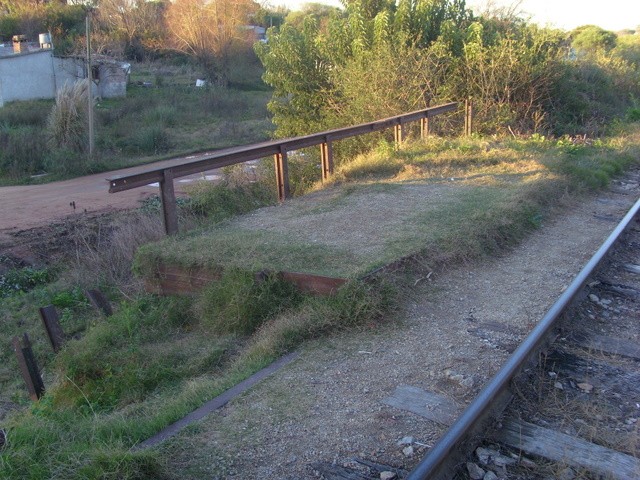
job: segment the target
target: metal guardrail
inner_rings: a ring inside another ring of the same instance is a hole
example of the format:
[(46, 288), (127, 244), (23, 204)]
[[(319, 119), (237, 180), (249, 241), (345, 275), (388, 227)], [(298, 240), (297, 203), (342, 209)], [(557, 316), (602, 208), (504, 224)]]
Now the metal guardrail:
[(438, 115), (457, 110), (459, 104), (454, 102), (359, 125), (331, 130), (304, 136), (278, 140), (221, 150), (194, 161), (167, 168), (153, 169), (141, 173), (107, 179), (109, 183), (109, 194), (132, 189), (158, 182), (160, 186), (160, 196), (162, 201), (165, 230), (168, 235), (178, 233), (177, 210), (173, 179), (214, 169), (241, 163), (274, 155), (278, 193), (281, 202), (290, 197), (290, 193), (287, 160), (287, 153), (302, 148), (320, 145), (321, 149), (322, 177), (325, 181), (333, 172), (333, 159), (332, 142), (373, 132), (394, 128), (394, 136), (397, 143), (402, 142), (404, 124), (420, 120), (421, 137), (429, 134), (429, 119)]
[(560, 318), (572, 304), (582, 290), (588, 279), (600, 264), (616, 241), (638, 215), (640, 208), (639, 199), (558, 300), (551, 308), (518, 348), (508, 359), (506, 363), (461, 415), (458, 419), (443, 435), (425, 457), (409, 475), (406, 480), (426, 480), (451, 478), (452, 462), (456, 462), (451, 457), (452, 453), (464, 454), (462, 446), (476, 430), (490, 412), (494, 404), (498, 403), (514, 378), (534, 357)]

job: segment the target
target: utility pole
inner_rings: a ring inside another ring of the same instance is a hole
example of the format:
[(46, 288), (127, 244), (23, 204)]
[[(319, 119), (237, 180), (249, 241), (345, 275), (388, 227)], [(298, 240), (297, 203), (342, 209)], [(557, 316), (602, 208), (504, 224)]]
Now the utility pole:
[(88, 91), (88, 112), (89, 134), (89, 156), (92, 157), (94, 152), (94, 130), (93, 107), (93, 103), (92, 86), (93, 82), (92, 77), (91, 54), (91, 41), (90, 37), (91, 23), (91, 9), (87, 9), (86, 22), (86, 45), (87, 49), (86, 53), (87, 67)]

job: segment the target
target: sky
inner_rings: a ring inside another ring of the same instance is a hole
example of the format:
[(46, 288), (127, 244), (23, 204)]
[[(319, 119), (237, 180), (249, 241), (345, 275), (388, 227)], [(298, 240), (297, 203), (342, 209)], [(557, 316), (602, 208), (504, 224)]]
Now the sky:
[[(570, 30), (582, 25), (592, 24), (608, 30), (617, 31), (625, 29), (635, 29), (640, 26), (640, 1), (636, 0), (522, 0), (517, 11), (523, 12), (523, 18), (530, 18), (532, 22), (545, 26), (550, 26)], [(268, 0), (271, 5), (284, 5), (293, 10), (310, 0)], [(482, 11), (486, 4), (486, 0), (467, 0), (467, 6), (478, 13)], [(515, 3), (511, 0), (493, 0), (494, 5), (509, 6)], [(318, 3), (324, 3), (339, 6), (339, 0), (312, 0)]]

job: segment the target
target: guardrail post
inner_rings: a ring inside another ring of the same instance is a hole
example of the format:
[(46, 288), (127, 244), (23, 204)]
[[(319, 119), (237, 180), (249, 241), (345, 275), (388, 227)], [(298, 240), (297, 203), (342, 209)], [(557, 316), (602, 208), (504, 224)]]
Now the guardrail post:
[(274, 154), (276, 177), (279, 201), (283, 202), (285, 200), (290, 197), (290, 191), (288, 171), (288, 158), (286, 150), (281, 148), (281, 152)]
[(332, 144), (327, 137), (325, 142), (320, 144), (321, 154), (322, 176), (322, 181), (327, 181), (333, 173), (334, 168)]
[(398, 149), (402, 143), (403, 141), (403, 125), (401, 121), (400, 120), (400, 124), (394, 125), (394, 132), (395, 148)]
[(425, 117), (420, 119), (420, 127), (421, 139), (423, 140), (427, 138), (430, 134), (430, 120), (428, 116)]
[(173, 235), (178, 233), (178, 227), (177, 208), (173, 180), (173, 173), (171, 169), (165, 169), (163, 172), (163, 177), (160, 183), (160, 194), (163, 211), (163, 218), (166, 235)]
[(13, 346), (23, 378), (27, 386), (27, 389), (32, 400), (36, 401), (40, 399), (44, 393), (45, 389), (44, 384), (40, 375), (38, 367), (35, 360), (28, 335), (24, 332), (23, 339), (24, 346), (23, 347), (18, 336), (13, 337)]
[(472, 133), (473, 119), (473, 102), (470, 98), (465, 101), (465, 117), (464, 134), (469, 137)]
[(65, 335), (59, 321), (58, 313), (53, 305), (49, 305), (38, 309), (50, 343), (54, 352), (57, 353), (61, 349), (65, 342)]

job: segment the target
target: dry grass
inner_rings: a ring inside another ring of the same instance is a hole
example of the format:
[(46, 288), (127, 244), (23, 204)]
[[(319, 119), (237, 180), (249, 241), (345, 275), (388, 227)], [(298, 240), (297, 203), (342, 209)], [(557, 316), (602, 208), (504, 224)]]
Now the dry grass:
[(138, 247), (165, 237), (164, 227), (160, 216), (154, 213), (145, 213), (137, 211), (124, 214), (115, 218), (105, 218), (103, 222), (92, 225), (79, 226), (74, 232), (72, 238), (75, 245), (75, 254), (72, 268), (66, 273), (73, 284), (99, 286), (107, 285), (118, 289), (122, 292), (129, 293), (140, 290), (140, 280), (134, 277), (130, 268)]
[(88, 80), (64, 85), (58, 92), (56, 96), (56, 103), (52, 109), (48, 119), (48, 124), (51, 146), (59, 148), (68, 149), (74, 151), (84, 151), (87, 140), (87, 117), (89, 89)]

